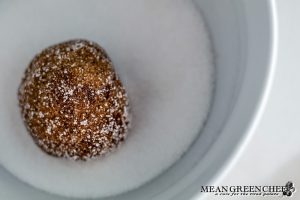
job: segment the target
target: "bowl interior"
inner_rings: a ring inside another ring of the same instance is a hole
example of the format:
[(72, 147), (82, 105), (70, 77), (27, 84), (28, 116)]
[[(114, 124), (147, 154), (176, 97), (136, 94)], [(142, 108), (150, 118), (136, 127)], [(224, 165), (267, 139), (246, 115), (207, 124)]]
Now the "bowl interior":
[[(165, 200), (170, 199), (188, 199), (195, 195), (201, 185), (205, 185), (213, 178), (233, 152), (239, 142), (244, 136), (247, 129), (251, 126), (251, 122), (259, 107), (260, 103), (270, 71), (270, 60), (272, 45), (272, 11), (270, 2), (266, 0), (240, 1), (241, 0), (195, 0), (195, 5), (201, 10), (210, 33), (215, 55), (216, 75), (216, 84), (214, 100), (209, 117), (205, 126), (198, 138), (182, 158), (172, 167), (159, 177), (138, 189), (119, 196), (105, 199), (106, 200), (161, 199)], [(0, 168), (0, 193), (2, 198), (7, 199), (28, 199), (32, 200), (37, 199), (67, 199), (39, 191), (21, 182), (16, 179), (2, 168)]]

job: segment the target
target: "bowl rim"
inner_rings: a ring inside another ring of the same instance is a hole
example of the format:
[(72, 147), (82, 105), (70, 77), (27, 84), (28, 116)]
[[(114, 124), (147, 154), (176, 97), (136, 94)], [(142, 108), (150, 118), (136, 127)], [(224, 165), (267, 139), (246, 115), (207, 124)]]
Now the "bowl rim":
[[(247, 147), (253, 136), (258, 125), (261, 120), (267, 104), (270, 94), (274, 80), (276, 68), (278, 48), (278, 24), (277, 5), (275, 0), (265, 0), (268, 9), (268, 19), (270, 32), (268, 46), (269, 51), (268, 58), (266, 58), (268, 64), (266, 68), (266, 76), (260, 92), (259, 97), (257, 100), (257, 105), (255, 110), (253, 111), (252, 116), (244, 133), (239, 140), (228, 157), (224, 161), (223, 165), (219, 168), (215, 174), (208, 183), (208, 185), (218, 185), (229, 173), (233, 168)], [(195, 193), (191, 200), (198, 200), (205, 196), (200, 190), (196, 193)]]
[[(275, 0), (257, 0), (255, 1), (251, 1), (251, 3), (255, 2), (257, 4), (264, 4), (267, 10), (264, 10), (267, 22), (266, 26), (269, 31), (266, 35), (268, 36), (268, 40), (266, 43), (266, 57), (264, 57), (264, 61), (265, 65), (264, 70), (264, 77), (262, 80), (260, 85), (261, 89), (257, 92), (257, 96), (255, 99), (255, 108), (250, 113), (248, 122), (236, 143), (231, 148), (228, 156), (219, 161), (220, 166), (216, 169), (214, 175), (209, 178), (206, 185), (216, 185), (220, 183), (230, 171), (237, 162), (249, 143), (261, 119), (265, 109), (272, 86), (275, 74), (277, 58), (278, 40), (278, 24), (276, 4)], [(198, 164), (188, 173), (181, 177), (181, 180), (169, 186), (166, 191), (155, 195), (152, 199), (171, 199), (184, 199), (199, 200), (207, 194), (201, 192), (199, 187), (197, 191), (187, 191), (191, 185), (199, 185), (197, 177), (192, 178)], [(224, 129), (231, 123), (229, 121), (225, 124)], [(174, 192), (166, 192), (171, 189)], [(210, 153), (211, 149), (207, 152)]]

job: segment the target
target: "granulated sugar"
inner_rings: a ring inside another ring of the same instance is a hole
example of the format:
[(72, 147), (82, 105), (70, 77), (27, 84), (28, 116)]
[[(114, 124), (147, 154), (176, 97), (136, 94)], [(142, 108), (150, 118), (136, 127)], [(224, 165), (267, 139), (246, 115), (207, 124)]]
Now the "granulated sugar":
[[(207, 116), (212, 95), (213, 83), (213, 66), (209, 39), (199, 12), (192, 2), (187, 0), (162, 0), (158, 1), (144, 0), (75, 1), (55, 1), (15, 1), (1, 6), (6, 9), (0, 9), (0, 24), (2, 24), (0, 35), (0, 42), (3, 48), (0, 49), (0, 111), (0, 163), (17, 177), (35, 187), (53, 193), (75, 197), (100, 197), (114, 195), (136, 188), (156, 177), (180, 158), (192, 143), (199, 133)], [(36, 146), (27, 132), (21, 120), (17, 100), (17, 89), (25, 68), (34, 55), (47, 46), (73, 38), (84, 38), (92, 40), (98, 43), (106, 49), (112, 60), (119, 76), (127, 90), (132, 112), (132, 127), (126, 141), (119, 150), (104, 158), (86, 162), (65, 160), (48, 156)]]

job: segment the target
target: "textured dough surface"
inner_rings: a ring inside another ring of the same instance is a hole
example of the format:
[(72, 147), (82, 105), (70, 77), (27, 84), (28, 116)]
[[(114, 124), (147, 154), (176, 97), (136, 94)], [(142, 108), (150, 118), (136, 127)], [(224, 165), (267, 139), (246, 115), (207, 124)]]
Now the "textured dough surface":
[(118, 146), (125, 140), (127, 133), (129, 123), (127, 95), (123, 86), (114, 69), (111, 61), (104, 49), (97, 44), (88, 40), (77, 39), (56, 44), (45, 49), (34, 57), (26, 70), (19, 88), (18, 98), (22, 116), (28, 131), (38, 146), (47, 153), (54, 156), (77, 160), (86, 160), (106, 155), (110, 152), (115, 151)]

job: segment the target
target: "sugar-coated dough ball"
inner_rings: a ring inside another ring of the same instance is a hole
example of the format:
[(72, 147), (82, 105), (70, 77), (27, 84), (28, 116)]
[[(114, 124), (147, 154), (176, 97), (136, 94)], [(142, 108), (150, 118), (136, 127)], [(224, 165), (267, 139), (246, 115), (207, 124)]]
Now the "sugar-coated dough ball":
[(111, 61), (105, 51), (96, 43), (85, 40), (71, 40), (47, 48), (33, 58), (25, 72), (25, 76), (22, 81), (19, 90), (19, 103), (24, 121), (29, 133), (40, 148), (50, 155), (78, 160), (85, 160), (107, 154), (117, 148), (121, 142), (123, 142), (127, 134), (129, 121), (128, 116), (128, 101), (125, 89), (115, 72)]

